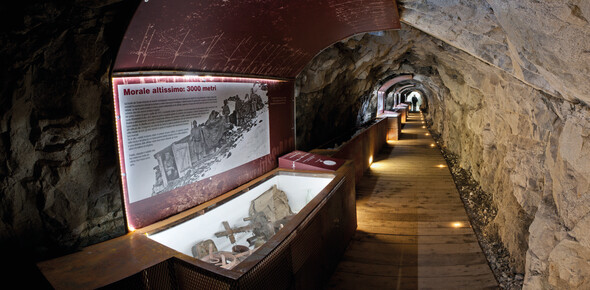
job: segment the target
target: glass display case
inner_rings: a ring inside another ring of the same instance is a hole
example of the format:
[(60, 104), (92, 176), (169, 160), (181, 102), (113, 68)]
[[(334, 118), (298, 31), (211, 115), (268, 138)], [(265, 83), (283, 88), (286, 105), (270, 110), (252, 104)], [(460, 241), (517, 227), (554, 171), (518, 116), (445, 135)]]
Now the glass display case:
[(324, 286), (339, 261), (356, 229), (355, 172), (352, 161), (347, 161), (334, 172), (303, 171), (278, 168), (203, 204), (123, 236), (87, 247), (78, 252), (43, 262), (38, 265), (55, 289), (280, 289), (317, 289)]
[(186, 255), (191, 256), (205, 262), (227, 269), (232, 269), (249, 256), (282, 229), (314, 198), (334, 179), (335, 174), (308, 174), (284, 173), (279, 172), (236, 194), (229, 199), (210, 207), (206, 210), (187, 220), (162, 230), (158, 230), (147, 234), (149, 238)]
[(323, 287), (338, 263), (356, 229), (355, 172), (352, 161), (347, 161), (334, 172), (307, 171), (277, 168), (264, 175), (209, 202), (136, 231), (135, 237), (150, 248), (150, 255), (157, 256), (160, 261), (126, 278), (110, 284), (106, 287), (167, 287), (187, 289), (315, 289)]

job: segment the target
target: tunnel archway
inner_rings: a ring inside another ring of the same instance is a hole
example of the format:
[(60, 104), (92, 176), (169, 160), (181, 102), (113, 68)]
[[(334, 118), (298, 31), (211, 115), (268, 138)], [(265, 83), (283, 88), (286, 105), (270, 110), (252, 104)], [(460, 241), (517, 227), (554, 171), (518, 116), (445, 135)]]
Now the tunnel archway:
[[(376, 94), (378, 99), (377, 110), (377, 116), (386, 112), (395, 110), (397, 106), (403, 103), (409, 103), (411, 112), (417, 112), (425, 110), (428, 108), (427, 104), (428, 104), (426, 91), (427, 91), (423, 83), (419, 80), (414, 78), (413, 74), (403, 74), (389, 77), (377, 84)], [(415, 104), (412, 102), (413, 98), (417, 98)]]
[(393, 75), (388, 77), (381, 81), (377, 85), (376, 91), (377, 99), (377, 115), (383, 114), (384, 112), (393, 110), (393, 108), (399, 104), (399, 100), (398, 96), (393, 90), (399, 83), (413, 79), (413, 74), (401, 74), (399, 75)]

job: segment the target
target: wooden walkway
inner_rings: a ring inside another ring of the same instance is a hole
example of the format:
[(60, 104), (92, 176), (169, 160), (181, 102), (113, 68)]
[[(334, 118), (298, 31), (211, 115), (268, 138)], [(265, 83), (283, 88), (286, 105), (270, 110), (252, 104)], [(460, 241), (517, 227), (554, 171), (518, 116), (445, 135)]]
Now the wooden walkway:
[(357, 205), (358, 229), (328, 285), (329, 289), (497, 289), (498, 285), (474, 234), (450, 172), (443, 157), (425, 128), (419, 113), (411, 113), (402, 132), (401, 140), (394, 141), (377, 156), (371, 168), (357, 185)]

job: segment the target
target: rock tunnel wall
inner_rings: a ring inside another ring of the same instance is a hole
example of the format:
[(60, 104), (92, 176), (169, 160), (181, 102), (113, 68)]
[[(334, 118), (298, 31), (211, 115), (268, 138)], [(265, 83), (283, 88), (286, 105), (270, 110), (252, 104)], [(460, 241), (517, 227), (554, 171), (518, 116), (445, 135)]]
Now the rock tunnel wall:
[(80, 247), (122, 235), (126, 232), (122, 208), (119, 173), (114, 126), (112, 92), (110, 86), (110, 69), (126, 26), (137, 4), (132, 1), (91, 1), (58, 2), (54, 1), (3, 3), (1, 8), (4, 31), (1, 35), (0, 59), (3, 65), (0, 108), (0, 244), (2, 255), (12, 270), (19, 269), (20, 265), (70, 252)]
[(467, 169), (479, 183), (484, 191), (491, 193), (498, 210), (491, 227), (490, 232), (497, 231), (515, 260), (515, 265), (519, 271), (526, 271), (526, 285), (536, 289), (569, 285), (572, 289), (590, 284), (589, 245), (587, 241), (590, 231), (588, 226), (590, 203), (588, 179), (590, 167), (590, 111), (587, 106), (568, 102), (533, 88), (507, 73), (445, 45), (441, 45), (448, 53), (442, 54), (431, 51), (442, 86), (449, 88), (443, 94), (433, 98), (427, 119), (432, 121), (432, 129), (440, 134), (447, 149), (459, 155), (461, 167)]
[[(471, 172), (484, 191), (492, 195), (498, 211), (485, 231), (490, 234), (497, 234), (510, 252), (515, 272), (526, 273), (525, 289), (587, 287), (590, 282), (590, 245), (587, 240), (590, 235), (590, 190), (588, 178), (590, 171), (590, 109), (576, 98), (570, 102), (544, 91), (520, 78), (513, 73), (405, 25), (400, 32), (387, 32), (382, 36), (363, 34), (338, 43), (319, 54), (298, 77), (297, 121), (298, 145), (306, 147), (317, 145), (312, 140), (328, 138), (326, 132), (337, 134), (340, 130), (327, 130), (334, 124), (333, 116), (339, 117), (338, 123), (353, 124), (363, 101), (371, 96), (371, 84), (392, 74), (413, 73), (425, 88), (429, 104), (427, 115), (432, 130), (442, 137), (445, 148), (459, 156), (460, 166)], [(387, 47), (396, 47), (395, 51), (388, 51)], [(322, 131), (314, 133), (314, 128), (322, 128)]]
[(421, 33), (417, 30), (406, 29), (401, 31), (385, 32), (381, 35), (369, 34), (360, 34), (339, 42), (325, 49), (312, 60), (297, 77), (295, 93), (296, 101), (296, 121), (297, 147), (304, 150), (312, 149), (356, 126), (362, 125), (358, 115), (375, 114), (377, 97), (374, 93), (378, 88), (378, 82), (400, 70), (406, 55), (413, 45), (414, 41)]
[(587, 80), (587, 76), (590, 71), (590, 27), (588, 21), (590, 17), (590, 2), (577, 0), (553, 1), (523, 0), (519, 1), (499, 0), (472, 1), (467, 0), (399, 0), (401, 21), (441, 40), (509, 73), (518, 79), (533, 87), (569, 101), (590, 103), (590, 84)]
[(460, 156), (461, 166), (470, 171), (485, 191), (491, 193), (499, 212), (490, 227), (495, 227), (515, 260), (517, 268), (526, 270), (524, 289), (580, 289), (590, 287), (590, 222), (590, 126), (590, 88), (587, 80), (590, 69), (590, 28), (588, 21), (590, 1), (511, 1), (505, 0), (465, 1), (401, 0), (400, 5), (402, 21), (439, 39), (417, 45), (413, 50), (418, 60), (431, 59), (438, 74), (430, 82), (438, 93), (433, 95), (429, 114), (435, 131), (441, 134), (446, 147)]

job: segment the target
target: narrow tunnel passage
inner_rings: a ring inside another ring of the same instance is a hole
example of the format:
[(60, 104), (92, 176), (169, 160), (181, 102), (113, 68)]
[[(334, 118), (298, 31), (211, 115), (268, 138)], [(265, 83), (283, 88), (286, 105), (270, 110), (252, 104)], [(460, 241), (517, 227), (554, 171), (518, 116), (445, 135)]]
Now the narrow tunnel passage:
[(357, 231), (329, 283), (328, 287), (332, 289), (397, 289), (450, 288), (456, 287), (474, 289), (489, 288), (494, 289), (498, 286), (470, 224), (463, 205), (445, 161), (425, 127), (421, 113), (410, 113), (400, 140), (394, 141), (382, 150), (369, 170), (357, 186), (357, 210), (358, 226)]

